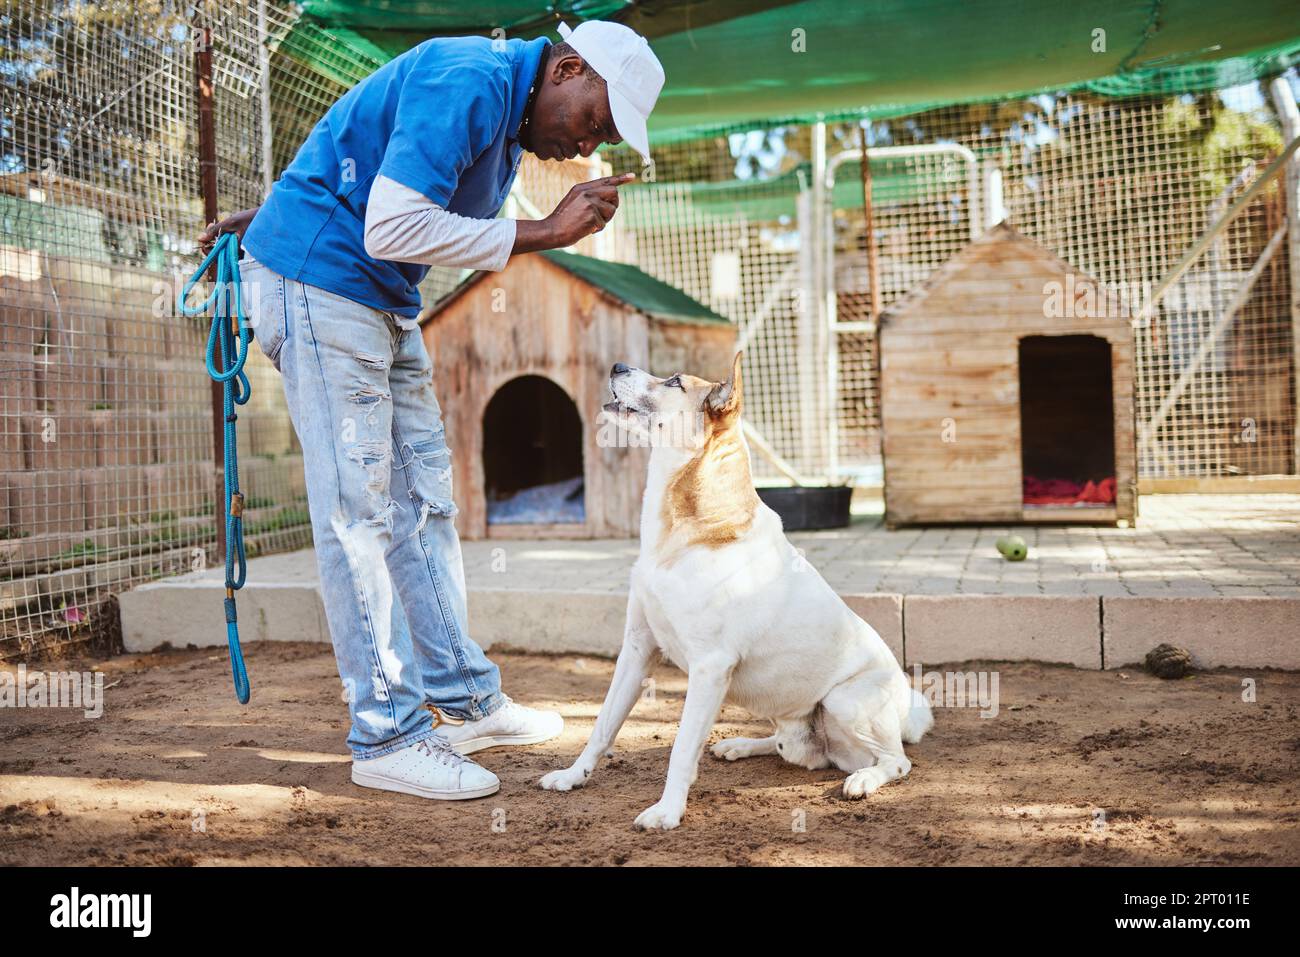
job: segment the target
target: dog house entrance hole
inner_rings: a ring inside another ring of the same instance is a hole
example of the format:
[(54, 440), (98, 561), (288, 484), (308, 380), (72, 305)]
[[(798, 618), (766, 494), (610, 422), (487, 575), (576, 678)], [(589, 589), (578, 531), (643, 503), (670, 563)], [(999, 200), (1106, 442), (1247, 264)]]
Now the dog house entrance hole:
[(484, 415), (483, 455), (488, 524), (553, 523), (581, 523), (585, 521), (584, 480), (581, 419), (576, 406), (562, 388), (543, 376), (527, 375), (513, 379), (500, 388), (489, 402)]
[(1110, 342), (1100, 337), (1090, 335), (1026, 336), (1019, 341), (1020, 418), (1024, 504), (1027, 508), (1071, 506), (1084, 507), (1113, 507), (1116, 501), (1114, 415)]

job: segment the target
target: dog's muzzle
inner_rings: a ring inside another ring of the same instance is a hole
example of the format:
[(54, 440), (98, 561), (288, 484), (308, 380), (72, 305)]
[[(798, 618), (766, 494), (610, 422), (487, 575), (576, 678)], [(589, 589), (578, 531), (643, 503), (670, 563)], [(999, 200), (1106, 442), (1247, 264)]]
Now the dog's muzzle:
[(614, 386), (615, 379), (632, 371), (628, 366), (620, 362), (613, 365), (609, 379), (610, 390), (612, 401), (602, 406), (603, 410), (610, 413), (617, 413), (621, 412), (633, 414), (640, 414), (640, 410), (623, 402), (619, 398)]

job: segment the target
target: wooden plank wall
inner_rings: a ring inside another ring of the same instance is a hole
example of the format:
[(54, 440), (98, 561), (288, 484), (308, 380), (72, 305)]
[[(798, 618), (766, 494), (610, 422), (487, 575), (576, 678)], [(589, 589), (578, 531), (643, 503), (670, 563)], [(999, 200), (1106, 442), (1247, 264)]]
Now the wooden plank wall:
[(424, 336), (434, 364), (434, 386), (443, 414), (452, 455), (458, 531), (466, 540), (488, 537), (481, 423), (489, 400), (504, 384), (521, 375), (541, 375), (560, 385), (575, 403), (582, 421), (586, 523), (582, 527), (538, 526), (494, 526), (494, 532), (513, 537), (635, 537), (639, 531), (639, 516), (648, 459), (646, 448), (602, 447), (602, 431), (596, 426), (601, 406), (609, 401), (608, 374), (615, 361), (664, 375), (683, 370), (720, 380), (728, 370), (736, 336), (734, 327), (656, 321), (605, 296), (586, 283), (539, 257), (518, 257), (500, 275), (483, 278), (424, 325)]
[[(1133, 349), (1131, 328), (1126, 316), (1044, 316), (1045, 288), (1049, 282), (1066, 283), (1061, 263), (1040, 247), (1018, 238), (1005, 238), (968, 247), (941, 281), (888, 316), (881, 332), (882, 435), (887, 520), (890, 524), (968, 522), (1017, 522), (1023, 520), (1019, 399), (1018, 341), (1022, 336), (1088, 334), (1105, 337), (1112, 345), (1118, 517), (1132, 520), (1136, 514), (1136, 465), (1133, 410)], [(1076, 273), (1071, 289), (1080, 297), (1090, 281)]]
[(587, 536), (623, 536), (635, 534), (645, 467), (645, 450), (603, 449), (597, 446), (596, 418), (607, 397), (608, 370), (616, 360), (643, 366), (649, 359), (648, 324), (643, 315), (614, 306), (591, 287), (539, 257), (520, 257), (498, 276), (484, 278), (423, 327), (434, 368), (434, 386), (443, 411), (453, 462), (453, 484), (459, 509), (458, 532), (469, 540), (487, 536), (485, 480), (482, 455), (483, 419), (488, 402), (500, 387), (520, 375), (541, 375), (555, 382), (575, 401), (582, 422)]
[(650, 364), (648, 371), (657, 376), (664, 377), (680, 372), (698, 376), (716, 382), (725, 380), (729, 374), (735, 351), (736, 328), (729, 324), (691, 324), (667, 321), (651, 321)]

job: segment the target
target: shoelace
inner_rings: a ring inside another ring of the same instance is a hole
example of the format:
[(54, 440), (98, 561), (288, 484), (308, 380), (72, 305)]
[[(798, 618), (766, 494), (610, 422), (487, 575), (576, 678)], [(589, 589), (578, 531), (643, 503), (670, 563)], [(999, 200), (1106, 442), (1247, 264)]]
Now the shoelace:
[(453, 750), (443, 737), (439, 735), (422, 740), (416, 746), (417, 750), (421, 753), (448, 767), (458, 767), (468, 760)]

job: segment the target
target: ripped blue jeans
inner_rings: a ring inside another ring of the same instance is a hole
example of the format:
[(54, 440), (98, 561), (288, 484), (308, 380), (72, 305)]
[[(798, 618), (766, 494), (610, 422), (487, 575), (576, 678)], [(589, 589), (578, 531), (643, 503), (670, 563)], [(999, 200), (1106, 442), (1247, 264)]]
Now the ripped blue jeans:
[(401, 329), (392, 315), (281, 276), (246, 255), (240, 265), (245, 307), (260, 347), (282, 374), (288, 409), (303, 449), (309, 507), (325, 611), (352, 724), (348, 742), (355, 758), (374, 758), (420, 741), (433, 733), (427, 702), (456, 717), (479, 718), (504, 705), (498, 669), (467, 633), (466, 588), (451, 485), (451, 461), (432, 381), (432, 366), (419, 330)]

